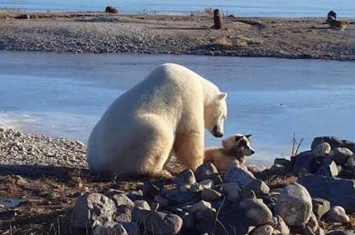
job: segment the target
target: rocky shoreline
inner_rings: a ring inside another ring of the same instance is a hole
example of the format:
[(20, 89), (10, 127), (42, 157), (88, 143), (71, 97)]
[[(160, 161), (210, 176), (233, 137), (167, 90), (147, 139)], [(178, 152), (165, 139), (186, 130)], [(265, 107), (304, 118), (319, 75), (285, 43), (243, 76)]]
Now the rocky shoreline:
[[(86, 158), (86, 146), (78, 141), (24, 133), (13, 129), (0, 128), (0, 234), (83, 234), (90, 230), (94, 234), (124, 234), (128, 235), (143, 234), (210, 234), (265, 235), (302, 234), (353, 235), (355, 228), (355, 183), (355, 142), (328, 136), (314, 138), (309, 151), (305, 151), (289, 158), (275, 159), (273, 166), (265, 170), (257, 170), (243, 166), (233, 166), (225, 172), (220, 172), (209, 162), (202, 165), (194, 172), (180, 169), (173, 180), (147, 179), (136, 179), (128, 181), (122, 181), (118, 179), (104, 179), (90, 174), (87, 169)], [(3, 206), (14, 202), (14, 206)]]
[(143, 14), (139, 15), (92, 13), (44, 13), (28, 14), (20, 20), (19, 13), (0, 12), (0, 50), (19, 51), (35, 51), (65, 53), (131, 53), (154, 54), (180, 54), (224, 56), (271, 57), (301, 59), (321, 59), (355, 61), (355, 36), (354, 25), (352, 21), (345, 30), (331, 29), (323, 18), (280, 19), (276, 18), (244, 18), (229, 16), (223, 16), (223, 28), (219, 30), (211, 28), (213, 24), (212, 15), (208, 13), (192, 13), (188, 16), (156, 15)]

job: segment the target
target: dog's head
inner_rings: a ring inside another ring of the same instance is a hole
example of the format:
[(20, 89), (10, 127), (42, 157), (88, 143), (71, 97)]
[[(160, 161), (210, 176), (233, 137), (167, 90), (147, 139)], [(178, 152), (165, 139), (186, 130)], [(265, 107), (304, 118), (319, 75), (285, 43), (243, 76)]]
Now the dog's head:
[(255, 152), (251, 145), (249, 138), (251, 137), (251, 134), (248, 135), (236, 134), (224, 140), (222, 140), (222, 144), (224, 148), (228, 151), (232, 151), (239, 152), (243, 153), (244, 156), (249, 156), (254, 154)]

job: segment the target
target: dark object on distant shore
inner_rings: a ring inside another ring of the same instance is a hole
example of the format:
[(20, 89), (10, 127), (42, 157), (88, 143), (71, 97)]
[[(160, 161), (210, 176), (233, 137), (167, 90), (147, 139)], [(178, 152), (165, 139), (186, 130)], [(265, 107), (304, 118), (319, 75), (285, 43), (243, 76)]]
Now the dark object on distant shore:
[(336, 13), (332, 10), (328, 12), (327, 19), (326, 21), (331, 28), (335, 28), (337, 29), (344, 30), (347, 26), (349, 24), (348, 22), (336, 20)]
[(30, 19), (31, 18), (29, 14), (22, 14), (20, 15), (14, 18), (17, 19)]
[(214, 22), (214, 28), (217, 29), (221, 29), (222, 27), (222, 17), (220, 12), (219, 9), (215, 9), (214, 12), (213, 18)]
[(116, 8), (112, 6), (107, 6), (105, 10), (106, 14), (107, 13), (117, 14), (118, 12), (117, 8)]
[(336, 13), (332, 10), (328, 12), (327, 18), (331, 17), (330, 16), (334, 18), (335, 20), (336, 18)]

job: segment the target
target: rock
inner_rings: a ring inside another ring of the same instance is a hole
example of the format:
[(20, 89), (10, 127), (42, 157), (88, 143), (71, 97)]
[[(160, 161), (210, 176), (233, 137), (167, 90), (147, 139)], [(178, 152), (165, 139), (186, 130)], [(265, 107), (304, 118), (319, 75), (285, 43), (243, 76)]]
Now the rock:
[(311, 150), (313, 155), (316, 157), (326, 156), (330, 154), (331, 150), (331, 147), (329, 143), (325, 142), (324, 142), (322, 143), (321, 143), (317, 145), (313, 148)]
[(179, 216), (172, 214), (168, 214), (160, 212), (144, 210), (138, 208), (134, 208), (132, 212), (132, 220), (138, 224), (143, 230), (151, 234), (172, 235), (179, 234), (181, 230), (183, 221)]
[(258, 179), (254, 179), (249, 183), (245, 185), (242, 189), (243, 193), (245, 191), (250, 191), (250, 190), (254, 191), (256, 195), (260, 196), (261, 195), (265, 195), (269, 193), (270, 189), (264, 181)]
[(272, 235), (274, 231), (274, 228), (272, 226), (268, 225), (263, 225), (259, 226), (254, 229), (250, 232), (250, 235)]
[(116, 222), (110, 221), (111, 222), (106, 222), (103, 224), (96, 225), (93, 230), (93, 235), (129, 235), (124, 227), (124, 226)]
[(246, 170), (241, 167), (234, 167), (226, 172), (224, 176), (224, 182), (227, 183), (238, 183), (240, 187), (243, 187), (254, 180), (255, 178), (253, 174), (247, 170)]
[(333, 150), (333, 153), (332, 157), (336, 164), (340, 165), (344, 165), (347, 161), (349, 157), (353, 156), (353, 152), (347, 148), (343, 147), (338, 147)]
[(289, 228), (282, 218), (278, 215), (274, 217), (267, 223), (270, 225), (276, 230), (283, 234), (290, 234), (290, 232)]
[(296, 160), (295, 161), (292, 172), (297, 175), (298, 173), (304, 169), (308, 171), (310, 171), (309, 164), (310, 166), (310, 163), (315, 157), (312, 153), (311, 151), (304, 151), (306, 152), (302, 152), (296, 156), (295, 157)]
[(331, 231), (326, 234), (327, 235), (355, 235), (355, 233), (353, 231), (349, 230), (342, 231), (338, 230), (333, 230), (335, 231)]
[(305, 176), (298, 179), (298, 183), (299, 183), (305, 187), (313, 198), (315, 197), (319, 197), (329, 201), (331, 205), (338, 205), (343, 207), (348, 213), (355, 212), (355, 185), (354, 180), (333, 178), (321, 176), (315, 176), (309, 175), (311, 176)]
[(351, 156), (351, 158), (350, 156), (345, 164), (345, 166), (349, 166), (353, 168), (355, 167), (355, 156)]
[(292, 164), (290, 160), (283, 158), (275, 158), (274, 161), (274, 165), (281, 165), (287, 167), (288, 169), (292, 169)]
[(208, 189), (210, 189), (214, 187), (214, 180), (210, 179), (206, 179), (202, 181), (201, 180), (200, 184), (203, 188)]
[(124, 194), (112, 194), (108, 197), (113, 200), (113, 201), (116, 205), (116, 207), (118, 207), (124, 205), (128, 207), (129, 208), (133, 208), (134, 206), (134, 202), (130, 199)]
[(160, 195), (156, 195), (154, 198), (154, 199), (161, 207), (165, 207), (170, 205), (170, 201), (169, 200), (165, 198)]
[(334, 161), (324, 161), (321, 167), (320, 166), (316, 172), (317, 175), (320, 175), (330, 177), (336, 177), (339, 173), (338, 167)]
[(207, 218), (197, 222), (195, 228), (197, 232), (193, 234), (201, 234), (206, 233), (218, 235), (227, 235), (231, 234), (236, 235), (244, 235), (249, 233), (249, 227), (248, 222), (241, 209), (239, 206), (239, 203), (234, 203), (226, 210), (221, 210), (218, 216), (218, 223), (216, 223), (216, 218), (207, 217)]
[(320, 218), (330, 210), (330, 202), (327, 200), (320, 198), (312, 198), (313, 213), (315, 214), (317, 218)]
[(128, 234), (129, 235), (139, 235), (140, 233), (139, 228), (137, 224), (138, 223), (132, 222), (120, 222), (126, 230)]
[[(341, 172), (341, 176), (343, 177), (355, 179), (355, 167), (351, 166), (346, 166), (346, 165), (342, 167)], [(350, 157), (349, 160), (351, 159)]]
[(116, 215), (115, 216), (114, 221), (119, 222), (130, 222), (132, 219), (132, 207), (127, 207), (126, 205), (122, 205), (122, 206), (117, 207), (116, 211)]
[(190, 185), (196, 183), (196, 179), (194, 174), (192, 170), (188, 169), (186, 169), (177, 175), (173, 180), (173, 181), (177, 186), (178, 187), (185, 185)]
[(224, 183), (218, 186), (219, 190), (219, 191), (223, 193), (229, 201), (234, 202), (240, 199), (241, 197), (239, 184), (235, 183)]
[(15, 19), (30, 19), (31, 18), (29, 14), (23, 14), (16, 16)]
[(306, 225), (306, 227), (308, 227), (314, 234), (319, 228), (319, 224), (317, 218), (314, 214), (313, 212), (312, 212), (310, 217)]
[(165, 180), (156, 180), (154, 181), (150, 180), (146, 180), (148, 181), (144, 181), (142, 189), (143, 195), (148, 198), (153, 198), (160, 193), (165, 184)]
[(208, 202), (214, 201), (220, 199), (222, 196), (223, 195), (219, 192), (215, 190), (211, 189), (204, 189), (201, 194), (201, 199)]
[(98, 223), (102, 223), (110, 221), (113, 221), (116, 210), (116, 206), (114, 202), (109, 198), (103, 194), (95, 193), (89, 193), (78, 197), (73, 210), (72, 221), (72, 227), (79, 229), (86, 229), (92, 227)]
[(186, 203), (193, 200), (196, 196), (196, 194), (191, 192), (182, 192), (178, 189), (174, 189), (170, 191), (169, 191), (165, 194), (164, 195), (165, 198), (169, 200), (169, 204), (179, 204)]
[(150, 206), (147, 201), (143, 200), (136, 200), (134, 203), (135, 206), (141, 209), (150, 210), (151, 210)]
[(196, 169), (195, 176), (197, 181), (199, 182), (206, 179), (214, 179), (216, 175), (218, 172), (217, 168), (210, 162), (205, 162), (205, 163), (201, 165)]
[(246, 216), (248, 220), (250, 225), (257, 226), (264, 224), (270, 221), (273, 215), (269, 208), (262, 202), (256, 199), (252, 199), (248, 198), (240, 202), (240, 206), (243, 211), (244, 215)]
[(327, 221), (334, 223), (340, 223), (342, 224), (347, 223), (350, 221), (349, 217), (346, 213), (344, 208), (340, 206), (333, 206), (335, 207), (331, 207), (329, 211), (326, 215)]
[(291, 184), (284, 187), (281, 192), (280, 196), (275, 206), (275, 211), (276, 215), (280, 215), (287, 224), (291, 226), (302, 226), (306, 224), (311, 215), (312, 209), (312, 200), (306, 188), (299, 184), (295, 183), (296, 184)]
[(106, 14), (107, 13), (117, 14), (118, 12), (117, 8), (116, 8), (112, 6), (107, 6), (105, 10)]
[(204, 219), (207, 217), (211, 217), (215, 218), (216, 211), (212, 208), (211, 203), (204, 201), (201, 200), (201, 201), (192, 205), (188, 210), (188, 212), (194, 215), (195, 220), (199, 221), (200, 220)]
[(142, 190), (139, 190), (135, 191), (130, 191), (125, 195), (134, 202), (134, 201), (139, 200), (144, 200), (146, 199), (143, 194), (143, 191)]
[(173, 213), (179, 216), (183, 221), (182, 229), (186, 231), (187, 230), (192, 230), (196, 227), (195, 226), (196, 223), (193, 215), (187, 212), (180, 208), (178, 208), (173, 210)]
[(312, 149), (317, 145), (321, 143), (326, 142), (330, 144), (332, 150), (338, 147), (345, 147), (354, 152), (355, 152), (355, 143), (350, 141), (344, 140), (342, 140), (336, 137), (332, 136), (325, 136), (321, 137), (315, 137), (311, 145), (311, 149)]

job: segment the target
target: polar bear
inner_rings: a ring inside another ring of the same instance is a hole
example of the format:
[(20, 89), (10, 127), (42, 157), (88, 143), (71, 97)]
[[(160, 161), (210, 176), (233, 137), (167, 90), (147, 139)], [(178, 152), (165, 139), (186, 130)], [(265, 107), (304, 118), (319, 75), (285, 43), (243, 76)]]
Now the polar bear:
[(116, 99), (107, 110), (91, 132), (88, 143), (87, 161), (91, 171), (105, 175), (116, 175), (123, 177), (141, 176), (170, 177), (170, 173), (164, 169), (171, 156), (174, 154), (180, 163), (193, 170), (203, 163), (204, 155), (204, 131), (205, 127), (214, 137), (223, 137), (224, 121), (227, 115), (226, 93), (221, 92), (217, 86), (189, 69), (180, 65), (168, 63), (160, 66), (151, 72), (146, 78)]

